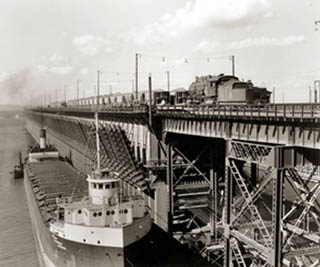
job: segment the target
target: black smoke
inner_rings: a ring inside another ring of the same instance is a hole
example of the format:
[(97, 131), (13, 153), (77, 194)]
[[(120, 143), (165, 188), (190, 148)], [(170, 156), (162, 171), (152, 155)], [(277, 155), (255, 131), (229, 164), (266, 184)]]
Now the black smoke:
[(2, 102), (6, 102), (12, 104), (23, 104), (26, 88), (27, 88), (29, 83), (30, 73), (29, 69), (24, 69), (17, 72), (11, 74), (3, 80), (0, 84)]

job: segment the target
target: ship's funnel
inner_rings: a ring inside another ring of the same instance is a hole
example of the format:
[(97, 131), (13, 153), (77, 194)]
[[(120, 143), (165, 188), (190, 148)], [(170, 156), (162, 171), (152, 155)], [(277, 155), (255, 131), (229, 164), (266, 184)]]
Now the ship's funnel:
[(42, 128), (41, 130), (40, 128), (40, 149), (45, 149), (46, 145), (46, 130)]

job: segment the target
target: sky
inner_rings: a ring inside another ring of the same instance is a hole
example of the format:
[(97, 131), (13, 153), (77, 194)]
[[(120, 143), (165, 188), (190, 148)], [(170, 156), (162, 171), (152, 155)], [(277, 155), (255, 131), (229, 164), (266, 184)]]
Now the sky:
[(81, 97), (94, 95), (97, 76), (97, 70), (101, 70), (101, 93), (132, 92), (135, 68), (135, 54), (138, 53), (139, 91), (147, 88), (148, 74), (152, 75), (153, 88), (167, 89), (167, 79), (166, 72), (170, 71), (170, 88), (187, 88), (196, 76), (225, 73), (231, 74), (231, 55), (235, 55), (235, 73), (240, 79), (251, 80), (255, 85), (275, 90), (276, 102), (309, 102), (309, 86), (314, 87), (314, 80), (320, 80), (320, 22), (316, 32), (315, 21), (320, 20), (320, 0), (192, 0), (188, 1), (178, 0), (31, 0), (0, 0), (0, 104), (34, 104), (64, 99), (64, 89), (68, 99), (75, 99), (78, 79)]

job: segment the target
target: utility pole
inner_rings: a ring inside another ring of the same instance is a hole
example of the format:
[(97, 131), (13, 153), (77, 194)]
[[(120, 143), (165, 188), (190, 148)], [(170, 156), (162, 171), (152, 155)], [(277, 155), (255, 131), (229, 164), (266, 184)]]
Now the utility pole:
[(275, 104), (275, 87), (273, 87), (273, 93), (272, 91), (273, 97), (273, 104)]
[[(315, 103), (316, 103), (318, 102), (318, 98), (319, 96), (319, 103), (320, 101), (320, 80), (315, 80), (314, 83), (314, 91)], [(317, 87), (319, 87), (319, 95), (318, 92)]]
[(77, 81), (77, 101), (79, 105), (79, 78)]
[(230, 58), (232, 62), (232, 75), (235, 76), (235, 57), (233, 54)]
[(99, 104), (100, 92), (100, 75), (101, 73), (99, 69), (97, 72), (97, 104)]
[(309, 103), (312, 103), (312, 89), (310, 85), (309, 88)]
[(132, 93), (134, 97), (134, 91), (135, 87), (134, 83), (134, 79), (131, 80), (132, 86)]
[(58, 102), (57, 97), (57, 89), (55, 89), (55, 107), (57, 107), (57, 100)]
[(170, 70), (166, 71), (167, 83), (167, 87), (169, 93), (170, 91), (170, 72), (169, 71)]
[(67, 99), (66, 92), (66, 85), (64, 85), (64, 102), (66, 102), (66, 97)]
[(139, 58), (139, 54), (137, 52), (135, 55), (135, 87), (136, 91), (135, 94), (136, 92), (135, 98), (138, 103), (138, 67), (139, 61), (138, 63)]

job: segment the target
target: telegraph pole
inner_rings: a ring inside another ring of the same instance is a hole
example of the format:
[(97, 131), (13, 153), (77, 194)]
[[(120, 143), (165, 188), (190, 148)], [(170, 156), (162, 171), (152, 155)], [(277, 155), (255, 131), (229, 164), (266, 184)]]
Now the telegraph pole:
[(58, 102), (57, 97), (57, 89), (55, 89), (55, 107), (57, 107), (57, 100)]
[(100, 92), (100, 76), (101, 72), (99, 69), (97, 72), (97, 104), (99, 104)]
[(170, 91), (170, 72), (169, 71), (170, 70), (166, 71), (167, 83), (167, 87), (169, 93)]
[(66, 102), (66, 97), (67, 99), (66, 92), (66, 85), (64, 85), (64, 102)]
[[(315, 103), (316, 103), (318, 102), (318, 98), (319, 96), (319, 103), (320, 101), (320, 80), (315, 80), (314, 83), (314, 91)], [(318, 95), (317, 86), (319, 87), (319, 93)]]
[(273, 94), (272, 92), (273, 96), (273, 104), (275, 104), (275, 87), (273, 87)]
[(235, 57), (233, 54), (230, 58), (232, 62), (232, 75), (235, 76)]
[(79, 80), (77, 80), (77, 101), (79, 105)]
[(310, 85), (309, 88), (309, 103), (312, 103), (312, 89)]
[(132, 93), (134, 97), (134, 91), (135, 87), (134, 83), (134, 79), (131, 80), (132, 88)]
[(135, 85), (136, 93), (135, 91), (136, 96), (135, 94), (136, 101), (138, 101), (138, 67), (139, 61), (138, 63), (139, 58), (139, 54), (137, 52), (135, 55)]

